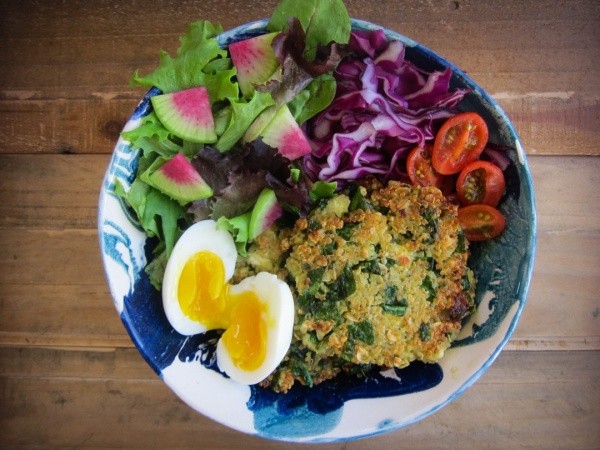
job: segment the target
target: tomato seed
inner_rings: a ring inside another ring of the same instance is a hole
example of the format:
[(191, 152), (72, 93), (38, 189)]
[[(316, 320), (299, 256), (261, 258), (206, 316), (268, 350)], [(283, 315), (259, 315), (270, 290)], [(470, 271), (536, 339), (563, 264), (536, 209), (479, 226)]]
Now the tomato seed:
[(485, 171), (479, 169), (471, 171), (466, 178), (463, 186), (464, 194), (468, 201), (472, 203), (480, 202), (484, 195), (485, 185), (484, 181)]

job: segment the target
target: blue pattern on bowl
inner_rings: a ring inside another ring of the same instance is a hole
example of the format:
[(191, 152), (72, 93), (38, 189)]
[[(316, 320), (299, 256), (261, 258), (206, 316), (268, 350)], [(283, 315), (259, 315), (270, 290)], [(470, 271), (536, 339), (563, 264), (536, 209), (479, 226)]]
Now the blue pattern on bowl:
[[(452, 87), (467, 87), (472, 90), (460, 107), (479, 112), (490, 126), (490, 139), (496, 143), (513, 147), (506, 195), (499, 208), (507, 216), (507, 229), (499, 239), (471, 245), (472, 255), (470, 262), (478, 277), (477, 299), (478, 311), (467, 323), (459, 338), (440, 363), (431, 365), (415, 363), (405, 369), (372, 374), (364, 380), (339, 377), (310, 390), (299, 385), (285, 397), (257, 387), (238, 386), (217, 370), (213, 348), (220, 333), (214, 332), (192, 337), (181, 336), (171, 328), (164, 314), (160, 293), (151, 286), (143, 269), (154, 244), (142, 231), (133, 214), (115, 192), (116, 182), (126, 187), (133, 181), (137, 167), (137, 152), (131, 149), (126, 141), (119, 140), (105, 176), (100, 197), (98, 227), (105, 273), (118, 312), (133, 341), (146, 361), (180, 397), (198, 411), (235, 429), (273, 439), (304, 442), (340, 441), (380, 434), (412, 424), (433, 413), (456, 398), (478, 379), (493, 362), (512, 334), (525, 304), (534, 259), (536, 235), (535, 205), (532, 182), (525, 155), (513, 126), (497, 103), (458, 68), (421, 45), (393, 31), (384, 30), (389, 38), (400, 40), (407, 45), (406, 57), (425, 69), (453, 68)], [(266, 21), (255, 21), (219, 35), (221, 46), (265, 32)], [(150, 97), (160, 92), (155, 88), (148, 91), (133, 113), (126, 128), (131, 128), (151, 110)], [(364, 21), (353, 20), (353, 29), (373, 30), (382, 28)]]

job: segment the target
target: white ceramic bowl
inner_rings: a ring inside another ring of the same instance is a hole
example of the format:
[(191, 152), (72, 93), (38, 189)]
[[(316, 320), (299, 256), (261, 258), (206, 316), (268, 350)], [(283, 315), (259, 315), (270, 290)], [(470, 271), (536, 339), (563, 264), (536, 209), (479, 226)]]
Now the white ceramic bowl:
[[(340, 377), (311, 389), (296, 386), (290, 394), (280, 395), (259, 388), (240, 385), (222, 375), (215, 367), (214, 353), (215, 333), (208, 333), (192, 337), (181, 336), (172, 329), (164, 315), (160, 294), (151, 286), (143, 269), (150, 253), (151, 244), (131, 212), (114, 192), (115, 180), (128, 185), (135, 176), (138, 154), (123, 140), (118, 141), (104, 179), (100, 197), (98, 225), (104, 268), (116, 309), (137, 348), (152, 368), (179, 397), (197, 411), (234, 429), (272, 439), (302, 442), (325, 442), (355, 439), (391, 431), (412, 424), (433, 413), (458, 397), (488, 369), (511, 336), (524, 307), (534, 261), (536, 220), (533, 188), (525, 153), (512, 125), (498, 104), (459, 69), (424, 47), (393, 31), (384, 30), (388, 37), (405, 43), (407, 59), (428, 70), (452, 67), (452, 87), (466, 87), (472, 90), (461, 103), (460, 109), (477, 111), (485, 118), (490, 130), (490, 141), (516, 149), (508, 155), (512, 162), (507, 172), (507, 193), (499, 208), (507, 218), (507, 228), (500, 238), (471, 246), (470, 263), (478, 277), (477, 311), (466, 323), (461, 334), (439, 364), (412, 363), (407, 369), (389, 371), (361, 380)], [(226, 32), (218, 37), (221, 46), (265, 32), (266, 21), (257, 21)], [(151, 109), (149, 98), (159, 92), (152, 88), (141, 101), (125, 127), (130, 130)], [(353, 19), (353, 29), (371, 30), (382, 28), (370, 23)]]

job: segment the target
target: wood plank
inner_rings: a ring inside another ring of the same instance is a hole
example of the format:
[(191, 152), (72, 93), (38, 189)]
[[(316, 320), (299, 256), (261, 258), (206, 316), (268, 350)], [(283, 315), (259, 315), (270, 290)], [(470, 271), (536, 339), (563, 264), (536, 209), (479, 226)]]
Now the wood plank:
[[(0, 154), (7, 153), (83, 153), (111, 153), (119, 134), (144, 92), (140, 90), (136, 99), (129, 91), (114, 91), (114, 86), (108, 85), (108, 92), (99, 92), (85, 99), (68, 100), (0, 100)], [(590, 95), (580, 92), (566, 91), (537, 92), (521, 94), (510, 93), (516, 88), (512, 85), (497, 86), (497, 100), (509, 116), (521, 138), (528, 155), (600, 155), (600, 136), (594, 130), (600, 113), (599, 92)], [(37, 96), (32, 86), (18, 86), (16, 91), (5, 92), (5, 96)], [(103, 89), (101, 85), (90, 85), (89, 90)], [(121, 75), (126, 73), (128, 80), (131, 69), (123, 69)], [(96, 69), (85, 67), (86, 72)]]
[[(1, 280), (1, 285), (36, 285), (59, 286), (63, 285), (100, 286), (104, 284), (104, 276), (100, 260), (99, 242), (96, 230), (42, 230), (20, 229), (3, 229), (0, 239), (1, 247), (7, 250), (0, 254)], [(56, 264), (62, 260), (64, 264)]]
[[(62, 154), (85, 153), (111, 153), (122, 129), (139, 100), (132, 100), (91, 98), (84, 100), (50, 100), (0, 101), (0, 153), (57, 153)], [(143, 96), (143, 90), (139, 96)]]
[(93, 156), (57, 155), (1, 155), (0, 160), (0, 207), (2, 212), (0, 219), (0, 228), (24, 228), (63, 229), (95, 229), (97, 224), (99, 193), (104, 175), (110, 160), (109, 155)]
[[(160, 442), (176, 447), (216, 448), (296, 448), (292, 445), (261, 440), (232, 431), (195, 412), (185, 405), (157, 378), (148, 377), (145, 369), (140, 369), (141, 377), (136, 375), (126, 359), (115, 361), (111, 353), (101, 352), (91, 357), (77, 353), (68, 358), (73, 362), (79, 358), (80, 364), (63, 365), (64, 358), (44, 372), (37, 367), (36, 361), (51, 361), (57, 351), (48, 351), (48, 357), (40, 356), (40, 351), (21, 351), (12, 354), (2, 349), (0, 362), (0, 447), (44, 445), (55, 447), (151, 447)], [(413, 426), (388, 434), (360, 441), (316, 446), (325, 449), (366, 449), (397, 448), (398, 442), (409, 448), (496, 448), (519, 447), (544, 448), (549, 441), (562, 448), (593, 448), (600, 442), (600, 431), (596, 425), (600, 417), (600, 391), (597, 385), (600, 356), (599, 352), (503, 352), (486, 374), (453, 403)], [(26, 359), (27, 363), (13, 363), (14, 358)], [(494, 408), (494, 414), (481, 414)], [(122, 370), (114, 367), (126, 364)]]
[(102, 349), (90, 348), (34, 347), (0, 346), (0, 377), (17, 378), (69, 378), (119, 380), (139, 380), (143, 381), (156, 380), (157, 376), (135, 348), (108, 348)]
[(600, 230), (600, 191), (591, 187), (600, 185), (600, 158), (594, 157), (545, 157), (533, 156), (528, 159), (532, 176), (536, 200), (537, 224), (539, 233), (549, 235)]
[(152, 381), (158, 377), (135, 348), (82, 348), (78, 349), (68, 348), (0, 346), (0, 378), (63, 378)]
[(122, 323), (112, 302), (108, 288), (105, 284), (79, 285), (25, 284), (0, 284), (0, 293), (4, 304), (0, 311), (0, 345), (48, 346), (59, 347), (121, 348), (125, 347), (132, 348), (133, 344)]
[[(456, 61), (467, 70), (484, 67), (480, 58), (489, 58), (494, 73), (498, 71), (498, 64), (506, 63), (510, 72), (518, 72), (519, 64), (536, 65), (536, 71), (549, 64), (556, 73), (564, 64), (567, 71), (584, 70), (587, 63), (592, 69), (599, 56), (597, 47), (598, 29), (595, 24), (600, 15), (597, 3), (592, 1), (575, 1), (560, 5), (553, 2), (524, 2), (518, 6), (511, 2), (483, 3), (433, 1), (416, 3), (410, 2), (386, 1), (375, 6), (370, 2), (349, 0), (347, 4), (350, 13), (397, 30)], [(83, 2), (70, 2), (62, 5), (46, 1), (33, 2), (14, 0), (3, 2), (1, 37), (6, 40), (4, 56), (6, 65), (19, 64), (24, 68), (42, 64), (62, 66), (71, 73), (73, 63), (96, 64), (139, 61), (154, 62), (159, 48), (173, 51), (177, 43), (177, 36), (185, 30), (189, 21), (204, 18), (223, 23), (226, 29), (245, 22), (268, 16), (276, 1), (253, 2), (251, 6), (242, 1), (229, 3), (230, 8), (223, 8), (219, 1), (175, 3), (171, 1), (150, 2), (147, 8), (104, 1), (87, 4)], [(161, 8), (160, 24), (142, 18), (144, 13)], [(509, 59), (490, 54), (490, 50), (503, 50), (512, 55)], [(39, 76), (51, 76), (56, 81), (62, 78), (44, 70)], [(73, 76), (61, 80), (67, 85), (73, 85)], [(20, 84), (38, 78), (34, 77), (21, 77)], [(547, 58), (543, 51), (552, 51), (554, 58)], [(88, 79), (97, 79), (97, 73), (89, 73)], [(563, 58), (556, 55), (564, 50)], [(477, 49), (486, 50), (478, 55)], [(123, 35), (128, 42), (124, 46)]]
[[(269, 16), (278, 0), (259, 0), (249, 3), (243, 0), (231, 0), (224, 9), (222, 0), (211, 0), (179, 2), (175, 0), (146, 0), (128, 4), (119, 3), (109, 0), (101, 0), (93, 2), (75, 1), (59, 4), (50, 0), (41, 1), (3, 0), (0, 26), (0, 37), (21, 37), (25, 36), (44, 37), (49, 33), (57, 37), (70, 37), (98, 35), (164, 34), (173, 32), (173, 24), (179, 23), (184, 25), (195, 18), (205, 18), (222, 23), (226, 29), (239, 23)], [(481, 22), (485, 23), (497, 21), (517, 22), (564, 21), (592, 22), (600, 16), (599, 4), (593, 0), (568, 0), (558, 4), (551, 0), (527, 0), (520, 2), (503, 1), (487, 2), (433, 0), (425, 2), (415, 2), (408, 0), (382, 0), (376, 4), (368, 0), (345, 0), (350, 15), (386, 25), (400, 22), (415, 23), (440, 23), (444, 21)], [(161, 10), (161, 20), (144, 20), (145, 15), (152, 16), (156, 10)], [(36, 26), (23, 27), (23, 23)]]
[[(50, 34), (58, 38), (68, 37), (95, 36), (150, 34), (171, 34), (178, 29), (184, 29), (191, 20), (209, 19), (216, 23), (220, 23), (227, 29), (244, 22), (255, 20), (269, 16), (278, 0), (262, 0), (249, 3), (242, 0), (228, 2), (226, 8), (220, 0), (201, 0), (181, 2), (170, 0), (162, 1), (145, 0), (133, 3), (126, 3), (107, 0), (100, 0), (92, 3), (81, 0), (76, 0), (61, 4), (48, 0), (21, 1), (17, 0), (4, 0), (2, 4), (2, 22), (0, 22), (1, 37), (46, 37)], [(160, 20), (156, 20), (154, 14), (160, 10)], [(28, 27), (23, 27), (22, 23), (32, 24)]]
[[(64, 378), (118, 380), (130, 380), (151, 381), (158, 377), (135, 349), (111, 348), (98, 349), (88, 348), (83, 349), (0, 346), (0, 378), (30, 378), (59, 379)], [(594, 377), (600, 367), (600, 351), (576, 352), (569, 351), (541, 352), (512, 351), (514, 352), (502, 352), (492, 366), (494, 370), (489, 370), (476, 382), (483, 384), (503, 384), (531, 383), (549, 381), (556, 383), (571, 383), (580, 380)], [(511, 372), (514, 367), (519, 367), (518, 378)]]
[[(205, 18), (223, 23), (225, 29), (269, 15), (278, 0), (137, 0), (132, 3), (112, 0), (3, 0), (0, 4), (0, 245), (0, 426), (0, 448), (128, 447), (259, 448), (294, 448), (298, 446), (249, 437), (226, 428), (191, 410), (162, 383), (133, 345), (114, 308), (102, 271), (97, 232), (97, 207), (100, 184), (120, 130), (145, 90), (128, 86), (134, 68), (146, 72), (156, 67), (159, 48), (173, 52), (189, 21)], [(495, 2), (435, 0), (345, 0), (350, 14), (392, 28), (438, 52), (463, 69), (498, 101), (512, 120), (528, 153), (536, 191), (539, 241), (528, 302), (513, 337), (488, 372), (452, 404), (412, 427), (362, 441), (315, 446), (324, 449), (365, 449), (406, 448), (600, 448), (600, 392), (597, 381), (600, 365), (599, 297), (600, 235), (600, 135), (596, 130), (600, 115), (600, 45), (600, 3), (596, 0), (500, 0)]]
[[(480, 22), (444, 21), (437, 33), (411, 24), (400, 23), (392, 24), (389, 28), (416, 41), (449, 58), (471, 63), (491, 61), (491, 64), (479, 64), (474, 67), (464, 66), (465, 70), (484, 68), (496, 72), (504, 62), (510, 73), (533, 65), (536, 72), (552, 66), (555, 72), (592, 69), (600, 55), (596, 48), (596, 43), (600, 33), (594, 21), (511, 21), (511, 33), (507, 32), (505, 20), (487, 20), (484, 30)], [(3, 56), (3, 62), (8, 65), (25, 68), (31, 64), (38, 65), (67, 66), (105, 63), (157, 63), (159, 50), (165, 50), (173, 54), (179, 44), (178, 36), (187, 31), (187, 22), (178, 28), (173, 24), (167, 33), (159, 33), (154, 30), (142, 30), (126, 37), (114, 33), (104, 36), (89, 33), (83, 36), (58, 37), (54, 36), (12, 36)], [(545, 53), (553, 51), (557, 59), (549, 61), (544, 59)], [(568, 52), (574, 48), (579, 49), (581, 53), (574, 55)], [(515, 52), (511, 44), (518, 46), (519, 52)], [(532, 25), (540, 28), (532, 33)], [(31, 60), (24, 61), (24, 54)], [(534, 59), (523, 58), (532, 55)], [(556, 38), (560, 32), (560, 41)], [(504, 55), (502, 59), (495, 58)]]
[[(0, 311), (0, 345), (71, 346), (91, 346), (96, 347), (131, 346), (124, 329), (120, 323), (105, 285), (103, 272), (98, 256), (97, 238), (94, 231), (5, 230), (2, 235), (14, 248), (0, 256), (0, 264), (3, 268), (0, 278), (0, 297), (3, 301)], [(597, 268), (600, 263), (600, 232), (541, 235), (538, 244), (538, 252), (527, 306), (512, 341), (511, 349), (600, 349), (600, 330), (597, 325), (600, 279), (597, 275)], [(52, 257), (60, 253), (69, 264), (64, 266), (57, 265)]]
[[(270, 449), (293, 448), (293, 445), (266, 441), (255, 437), (245, 436), (196, 413), (184, 404), (160, 381), (125, 380), (113, 381), (107, 380), (0, 379), (2, 408), (0, 415), (0, 444), (4, 447), (24, 447), (43, 444), (58, 448), (71, 447), (112, 448), (117, 447), (136, 448), (152, 448), (161, 443), (170, 448), (182, 448), (231, 449), (243, 447), (249, 449)], [(322, 447), (328, 449), (341, 449), (341, 443)]]
[[(98, 196), (104, 174), (109, 162), (109, 155), (0, 155), (0, 228), (81, 229), (96, 229)], [(589, 187), (600, 185), (600, 157), (544, 157), (533, 155), (528, 158), (536, 196), (539, 232), (548, 234), (578, 231), (600, 231), (600, 192)], [(581, 183), (573, 183), (574, 174)]]
[(568, 234), (541, 235), (538, 242), (537, 254), (529, 297), (521, 319), (513, 337), (515, 348), (526, 348), (530, 346), (539, 350), (552, 342), (552, 348), (561, 348), (600, 349), (600, 327), (598, 327), (600, 280), (598, 269), (600, 262), (600, 233), (570, 233)]
[[(107, 0), (91, 3), (80, 2), (16, 1), (2, 2), (0, 35), (3, 45), (3, 69), (0, 73), (0, 153), (110, 153), (116, 136), (144, 90), (132, 90), (128, 85), (131, 72), (137, 68), (147, 71), (155, 66), (159, 49), (174, 50), (189, 21), (202, 17), (221, 22), (226, 28), (269, 15), (276, 1), (234, 2), (224, 9), (219, 1), (176, 3), (166, 0), (148, 6), (118, 4)], [(547, 1), (529, 1), (517, 6), (510, 2), (409, 2), (387, 1), (375, 8), (371, 1), (347, 1), (350, 13), (395, 29), (445, 56), (470, 74), (501, 103), (513, 120), (530, 154), (600, 155), (600, 138), (594, 130), (600, 113), (600, 79), (594, 76), (600, 57), (597, 2), (573, 1), (566, 6)], [(142, 18), (145, 10), (162, 10), (160, 24)]]
[[(580, 101), (592, 101), (599, 98), (600, 81), (593, 71), (570, 71), (561, 73), (533, 71), (529, 72), (491, 72), (485, 67), (478, 67), (469, 71), (470, 77), (479, 85), (500, 102), (507, 100), (518, 100), (555, 99), (568, 100), (573, 97), (580, 97)], [(108, 101), (119, 100), (130, 100), (131, 111), (144, 92), (144, 88), (130, 86), (129, 83), (133, 70), (139, 68), (142, 74), (153, 69), (157, 62), (156, 54), (152, 53), (151, 57), (137, 65), (133, 61), (116, 64), (107, 64), (101, 72), (111, 71), (105, 79), (97, 79), (88, 85), (83, 86), (54, 83), (43, 87), (34, 82), (26, 88), (0, 84), (0, 101), (10, 101), (43, 100), (48, 102), (58, 100), (85, 100), (89, 102), (100, 100)], [(14, 70), (29, 70), (25, 67)]]
[[(0, 245), (7, 250), (0, 255), (0, 296), (3, 300), (0, 309), (0, 345), (53, 346), (132, 347), (131, 342), (116, 314), (106, 286), (101, 264), (96, 226), (97, 193), (108, 157), (104, 155), (35, 156), (5, 155), (0, 158)], [(528, 303), (520, 323), (509, 345), (508, 349), (600, 349), (600, 331), (597, 326), (599, 279), (597, 272), (600, 262), (600, 193), (588, 187), (598, 185), (600, 158), (561, 158), (533, 157), (531, 163), (538, 200), (538, 250)], [(60, 255), (66, 264), (56, 264), (56, 255)], [(582, 183), (571, 183), (574, 172)]]

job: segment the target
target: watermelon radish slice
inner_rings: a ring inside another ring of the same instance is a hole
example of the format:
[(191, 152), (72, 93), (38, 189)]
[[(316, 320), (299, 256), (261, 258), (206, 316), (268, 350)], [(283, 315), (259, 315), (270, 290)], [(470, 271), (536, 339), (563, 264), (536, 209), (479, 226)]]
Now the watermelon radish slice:
[(175, 135), (185, 140), (196, 143), (214, 143), (217, 139), (208, 93), (205, 87), (197, 87), (151, 97), (151, 102), (157, 116), (166, 129)]
[(280, 154), (290, 160), (294, 160), (311, 152), (311, 147), (304, 133), (301, 129), (286, 105), (282, 105), (261, 133), (264, 143), (272, 147), (277, 149)]
[(252, 210), (249, 223), (248, 232), (248, 240), (252, 241), (267, 229), (278, 219), (283, 215), (283, 209), (279, 204), (273, 189), (266, 188), (261, 191)]
[(213, 193), (212, 189), (204, 180), (193, 166), (182, 153), (178, 153), (173, 157), (165, 162), (163, 158), (159, 158), (141, 175), (141, 179), (170, 197), (182, 204), (211, 197)]
[(279, 67), (279, 62), (271, 46), (272, 40), (279, 32), (275, 32), (240, 41), (229, 45), (229, 51), (233, 64), (237, 70), (238, 83), (241, 91), (244, 96), (250, 96), (254, 91), (254, 86), (263, 84), (270, 80)]

